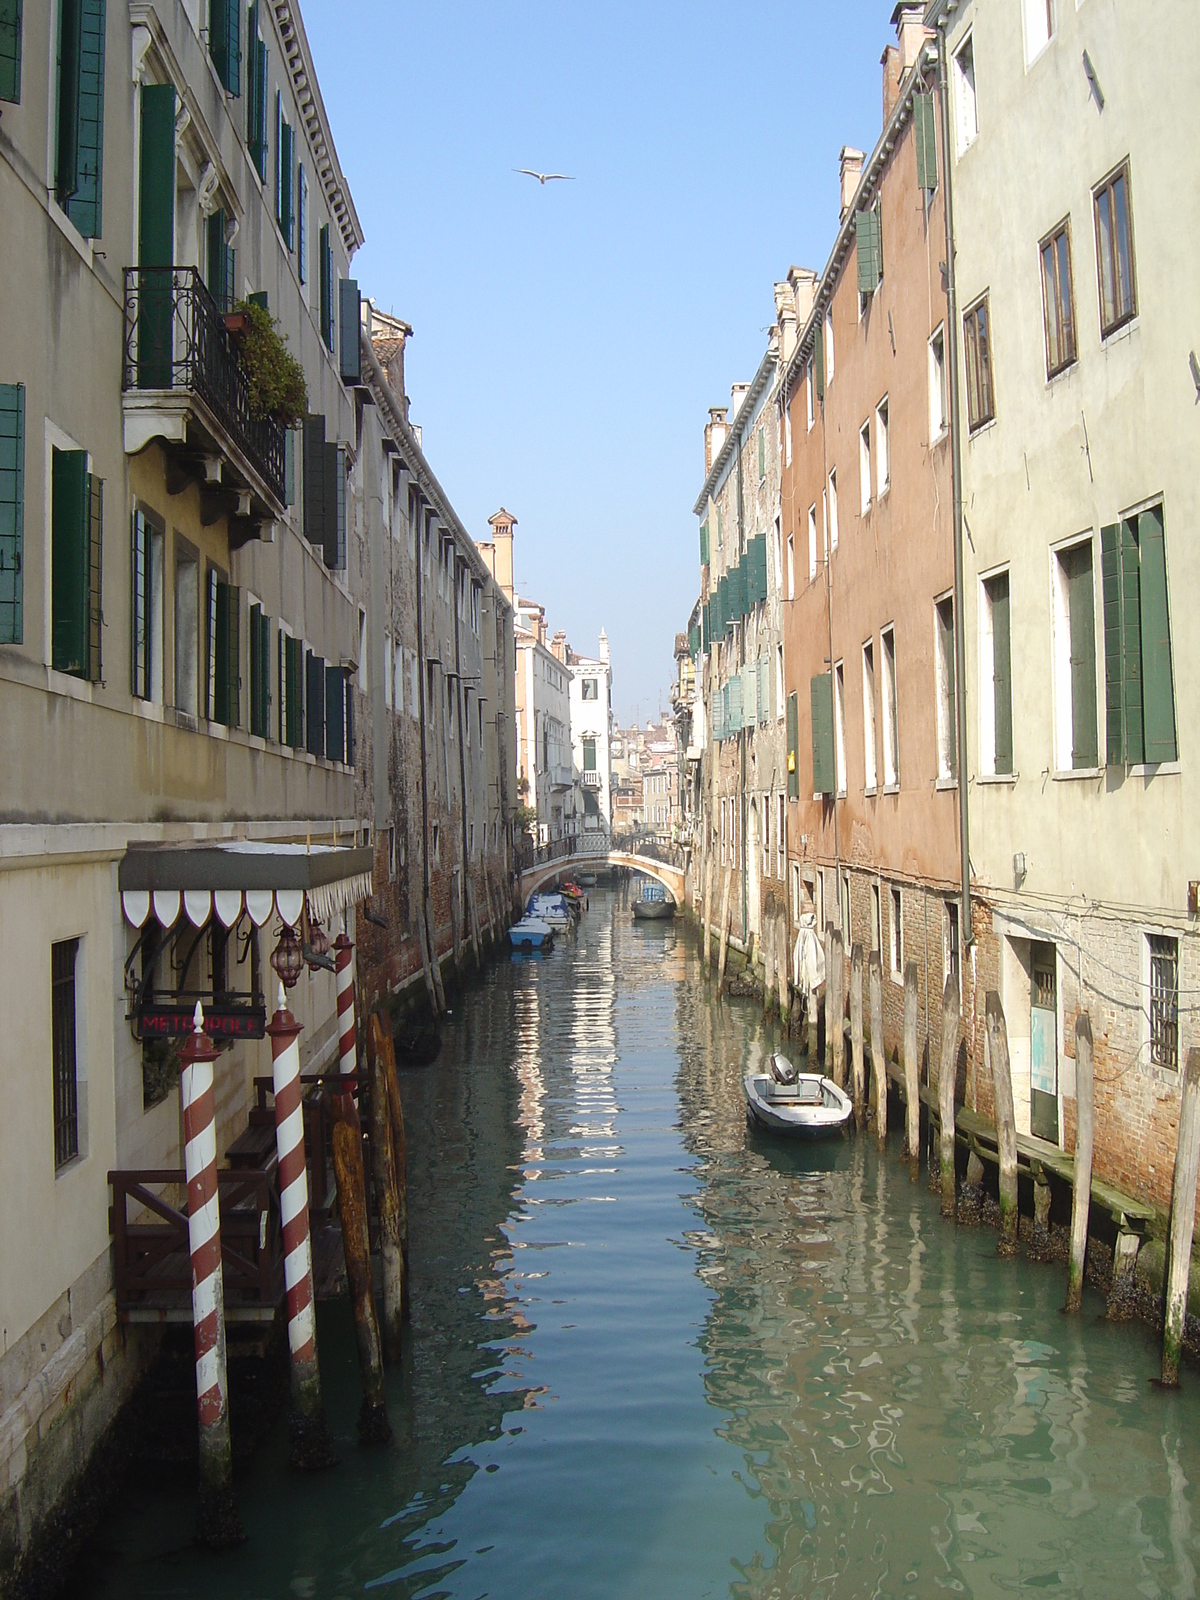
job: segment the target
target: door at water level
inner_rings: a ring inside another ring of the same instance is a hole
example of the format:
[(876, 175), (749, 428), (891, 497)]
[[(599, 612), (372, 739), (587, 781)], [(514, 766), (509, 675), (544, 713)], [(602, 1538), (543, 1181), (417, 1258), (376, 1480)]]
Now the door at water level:
[(1031, 1133), (1056, 1144), (1060, 1143), (1058, 1097), (1058, 1037), (1056, 951), (1054, 944), (1034, 944), (1031, 950)]

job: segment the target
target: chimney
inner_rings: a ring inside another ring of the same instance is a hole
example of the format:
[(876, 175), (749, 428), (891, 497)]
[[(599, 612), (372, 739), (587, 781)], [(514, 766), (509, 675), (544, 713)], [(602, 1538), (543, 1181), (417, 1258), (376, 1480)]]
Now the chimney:
[(609, 643), (606, 631), (602, 629), (599, 635), (599, 659), (605, 663), (609, 663)]
[(713, 462), (720, 451), (728, 431), (727, 416), (727, 407), (714, 407), (709, 409), (709, 421), (705, 426), (705, 478), (710, 472)]
[(887, 125), (899, 97), (900, 83), (902, 73), (901, 52), (897, 45), (889, 44), (885, 49), (881, 57), (882, 75), (882, 105), (883, 125)]
[(861, 175), (865, 159), (864, 152), (845, 145), (840, 152), (840, 188), (841, 192), (840, 221), (844, 220), (850, 209)]
[(793, 266), (789, 269), (788, 280), (792, 292), (796, 313), (798, 329), (802, 329), (811, 313), (815, 298), (818, 276), (814, 270)]
[(394, 315), (381, 312), (372, 300), (363, 300), (363, 319), (368, 337), (406, 421), (408, 420), (408, 398), (405, 390), (404, 357), (407, 338), (412, 336), (412, 327)]
[(923, 16), (926, 6), (906, 0), (900, 0), (892, 14), (892, 22), (896, 29), (900, 60), (899, 65), (899, 77), (901, 81), (917, 63), (926, 42), (936, 37), (934, 30), (925, 27)]
[(731, 386), (730, 420), (733, 421), (737, 416), (750, 386), (746, 383), (736, 383)]
[(563, 665), (567, 665), (567, 637), (564, 630), (557, 630), (553, 636), (550, 648), (553, 655)]
[(774, 283), (774, 294), (776, 313), (776, 321), (782, 359), (786, 364), (795, 348), (797, 333), (797, 316), (794, 298), (789, 282)]
[(518, 522), (503, 507), (488, 520), (493, 533), (494, 544), (492, 558), (489, 562), (495, 580), (511, 604), (514, 598), (513, 575), (513, 530)]

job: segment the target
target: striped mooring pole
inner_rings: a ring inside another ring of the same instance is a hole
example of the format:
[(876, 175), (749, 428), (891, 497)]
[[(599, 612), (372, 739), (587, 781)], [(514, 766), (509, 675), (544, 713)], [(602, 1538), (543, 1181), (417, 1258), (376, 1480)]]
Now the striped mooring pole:
[(336, 995), (339, 1048), (339, 1067), (342, 1078), (348, 1080), (347, 1091), (352, 1094), (357, 1090), (357, 1056), (355, 1002), (355, 974), (353, 946), (344, 927), (334, 943), (336, 955)]
[(232, 1497), (232, 1454), (229, 1414), (216, 1144), (213, 1064), (219, 1052), (203, 1030), (203, 1010), (198, 1001), (194, 1015), (194, 1029), (182, 1046), (181, 1096), (184, 1122), (188, 1228), (191, 1271), (199, 1433), (199, 1498), (197, 1518), (197, 1541), (214, 1549), (240, 1543), (245, 1537)]
[[(267, 1027), (273, 1054), (273, 1081), (292, 1399), (291, 1438), (291, 1464), (308, 1470), (331, 1465), (336, 1458), (323, 1412), (316, 1340), (315, 1307), (299, 1049), (301, 1026), (287, 1007), (283, 983), (279, 983), (276, 1013)], [(315, 1153), (315, 1159), (324, 1159), (324, 1150)]]

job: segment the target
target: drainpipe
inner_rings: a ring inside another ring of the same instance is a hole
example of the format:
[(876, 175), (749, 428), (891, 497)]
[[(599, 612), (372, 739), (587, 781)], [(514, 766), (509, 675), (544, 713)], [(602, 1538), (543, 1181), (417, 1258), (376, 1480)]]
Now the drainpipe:
[[(470, 922), (467, 882), (471, 868), (468, 848), (467, 783), (463, 706), (464, 695), (463, 691), (458, 580), (458, 564), (456, 555), (453, 602), (456, 681), (456, 712), (459, 738), (460, 798), (462, 845), (462, 872), (460, 914), (465, 928)], [(464, 578), (468, 569), (464, 566)]]
[(955, 633), (956, 726), (960, 843), (960, 965), (972, 942), (970, 879), (965, 652), (963, 517), (963, 493), (958, 352), (958, 321), (953, 214), (951, 142), (945, 21), (938, 26), (938, 77), (943, 155), (944, 208), (947, 257), (946, 284), (947, 312), (947, 362), (949, 369), (949, 400), (951, 443), (953, 523)]
[[(742, 911), (743, 949), (749, 949), (747, 824), (748, 816), (746, 786), (748, 733), (746, 727), (746, 709), (743, 704), (743, 723), (739, 731), (740, 787), (739, 807), (740, 823)], [(744, 562), (745, 553), (742, 454), (745, 436), (739, 431), (737, 439), (737, 518), (739, 561)], [(743, 615), (740, 628), (741, 638), (739, 668), (744, 667), (746, 655), (746, 619)]]

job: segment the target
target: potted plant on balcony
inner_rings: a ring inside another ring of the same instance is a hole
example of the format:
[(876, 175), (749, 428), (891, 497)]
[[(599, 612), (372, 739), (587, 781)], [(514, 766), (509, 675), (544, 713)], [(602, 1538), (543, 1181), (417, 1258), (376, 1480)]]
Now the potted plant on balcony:
[(302, 367), (290, 350), (285, 336), (279, 333), (277, 323), (264, 306), (242, 300), (236, 304), (232, 315), (244, 318), (244, 329), (239, 340), (240, 356), (249, 374), (251, 414), (258, 419), (271, 418), (286, 427), (294, 426), (307, 412), (307, 387)]

